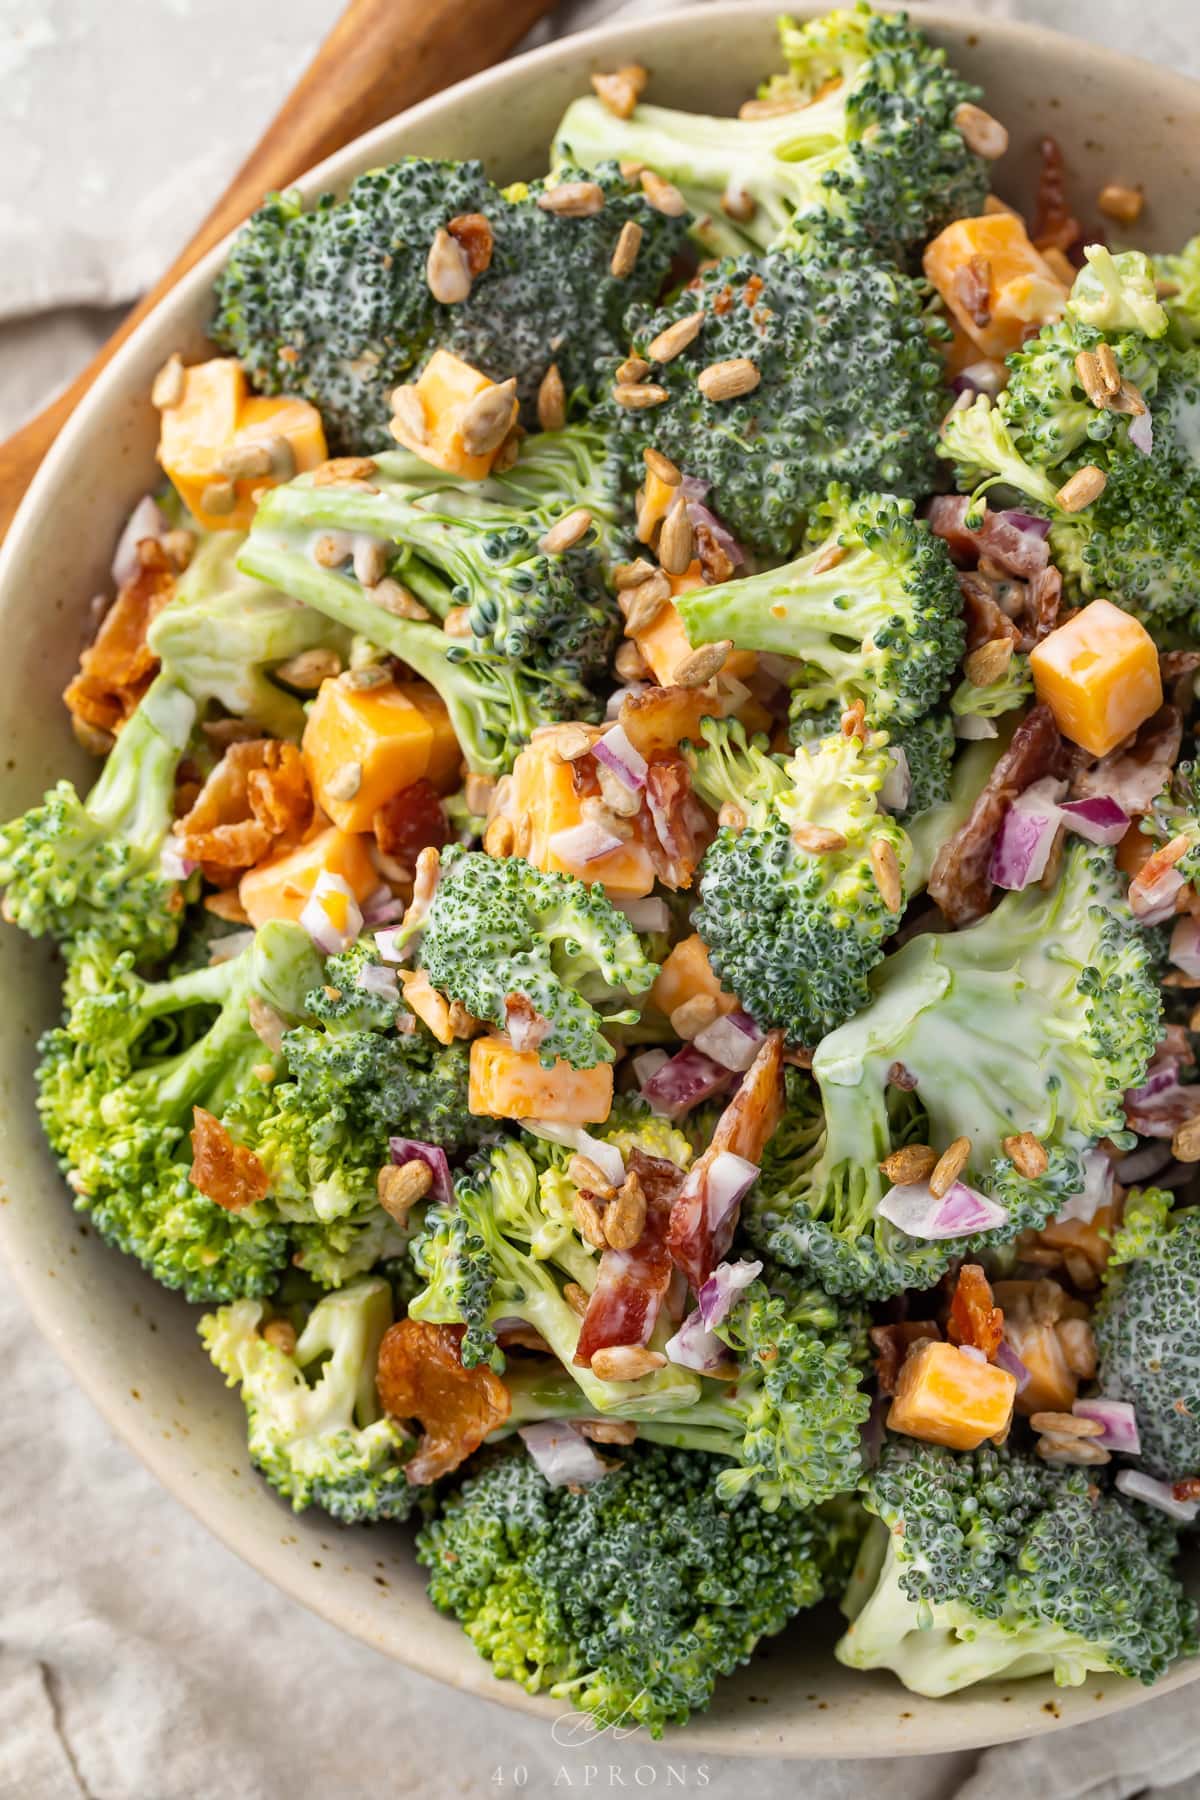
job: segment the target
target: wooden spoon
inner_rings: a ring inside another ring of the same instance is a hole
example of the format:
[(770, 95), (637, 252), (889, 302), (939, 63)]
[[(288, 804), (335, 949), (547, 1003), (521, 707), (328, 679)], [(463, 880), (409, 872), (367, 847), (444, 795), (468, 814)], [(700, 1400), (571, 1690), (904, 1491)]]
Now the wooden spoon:
[(0, 447), (0, 540), (4, 536), (30, 480), (67, 417), (121, 344), (173, 286), (213, 246), (250, 214), (267, 192), (284, 187), (346, 143), (422, 99), (500, 60), (553, 5), (555, 0), (352, 0), (258, 145), (184, 250), (71, 385)]

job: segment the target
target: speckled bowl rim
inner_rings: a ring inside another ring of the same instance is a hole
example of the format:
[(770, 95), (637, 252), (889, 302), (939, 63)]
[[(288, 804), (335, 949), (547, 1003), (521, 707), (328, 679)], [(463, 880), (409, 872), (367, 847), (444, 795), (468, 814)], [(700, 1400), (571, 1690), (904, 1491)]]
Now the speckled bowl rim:
[[(246, 1484), (227, 1497), (214, 1488), (181, 1437), (159, 1428), (129, 1403), (129, 1387), (98, 1368), (93, 1329), (67, 1304), (59, 1270), (42, 1268), (28, 1209), (0, 1204), (0, 1240), (13, 1276), (39, 1327), (109, 1424), (161, 1482), (227, 1546), (301, 1604), (386, 1654), (465, 1692), (553, 1721), (563, 1708), (495, 1679), (458, 1630), (432, 1613), (405, 1644), (346, 1562), (340, 1571), (290, 1553), (298, 1542), (351, 1554), (339, 1532), (305, 1519), (294, 1523), (282, 1510), (266, 1516)], [(932, 1704), (906, 1694), (886, 1677), (848, 1677), (830, 1661), (815, 1674), (789, 1677), (793, 1637), (766, 1648), (767, 1676), (742, 1675), (724, 1691), (753, 1702), (746, 1685), (771, 1687), (782, 1703), (769, 1717), (723, 1699), (672, 1741), (694, 1758), (713, 1753), (783, 1757), (852, 1757), (939, 1753), (992, 1743), (1111, 1715), (1148, 1697), (1141, 1687), (1113, 1680), (1059, 1692), (1043, 1681), (992, 1686)], [(453, 131), (456, 155), (472, 155), (470, 112), (495, 98), (510, 100), (516, 120), (522, 95), (569, 75), (578, 90), (588, 70), (608, 67), (632, 51), (670, 71), (670, 50), (695, 39), (733, 44), (742, 33), (764, 34), (775, 6), (729, 3), (660, 16), (622, 20), (547, 46), (474, 77), (371, 132), (326, 161), (297, 184), (311, 196), (392, 155)], [(0, 612), (19, 619), (21, 583), (72, 506), (68, 493), (84, 445), (94, 448), (108, 422), (115, 442), (114, 477), (129, 497), (128, 457), (149, 473), (146, 421), (128, 422), (144, 405), (149, 373), (177, 335), (195, 340), (194, 321), (225, 253), (224, 245), (206, 257), (129, 340), (83, 400), (39, 470), (0, 552)], [(1118, 85), (1172, 111), (1192, 139), (1200, 134), (1200, 86), (1183, 77), (1040, 28), (922, 6), (918, 21), (944, 41), (1023, 57), (1032, 71), (1069, 61), (1073, 85)], [(59, 1178), (43, 1157), (39, 1168), (26, 1142), (13, 1149), (10, 1130), (0, 1142), (0, 1200), (35, 1187), (34, 1205), (61, 1204)], [(411, 1590), (415, 1573), (404, 1540), (372, 1538), (379, 1562)], [(1200, 1676), (1200, 1658), (1182, 1665), (1152, 1691), (1157, 1695), (1180, 1688)], [(163, 1294), (137, 1272), (150, 1312), (163, 1303)], [(413, 1618), (410, 1592), (394, 1617)], [(64, 721), (61, 762), (73, 760)], [(138, 1368), (130, 1327), (131, 1372)]]

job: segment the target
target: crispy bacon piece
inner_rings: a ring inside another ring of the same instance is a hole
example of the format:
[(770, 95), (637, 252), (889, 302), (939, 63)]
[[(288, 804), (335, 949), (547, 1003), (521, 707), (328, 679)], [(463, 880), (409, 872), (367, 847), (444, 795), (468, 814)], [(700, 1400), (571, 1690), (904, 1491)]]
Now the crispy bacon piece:
[(419, 1448), (406, 1465), (406, 1477), (413, 1486), (430, 1483), (458, 1467), (490, 1434), (507, 1420), (511, 1409), (510, 1395), (501, 1378), (485, 1365), (464, 1369), (460, 1357), (461, 1327), (405, 1318), (390, 1326), (380, 1345), (375, 1381), (384, 1412), (401, 1421), (418, 1421), (423, 1428)]
[(968, 653), (993, 640), (1008, 637), (1017, 645), (1020, 633), (1012, 615), (1005, 609), (1005, 602), (1024, 608), (1027, 599), (1023, 583), (1007, 580), (995, 580), (972, 570), (958, 573), (958, 582), (963, 601), (963, 614), (966, 631), (966, 648)]
[(195, 1107), (193, 1111), (194, 1124), (191, 1136), (193, 1152), (190, 1180), (199, 1191), (226, 1211), (238, 1212), (263, 1199), (269, 1190), (269, 1180), (263, 1165), (254, 1153), (234, 1141), (220, 1121), (203, 1108)]
[(929, 893), (953, 927), (969, 924), (990, 910), (992, 888), (988, 873), (993, 844), (1007, 807), (1034, 782), (1063, 768), (1064, 746), (1049, 707), (1037, 704), (1017, 727), (1007, 750), (1001, 756), (964, 825), (938, 850), (928, 885)]
[(1193, 703), (1193, 684), (1196, 673), (1200, 668), (1200, 650), (1177, 649), (1160, 653), (1159, 662), (1164, 694), (1182, 714), (1189, 712)]
[(1200, 1500), (1200, 1477), (1193, 1476), (1182, 1478), (1172, 1484), (1172, 1496), (1176, 1501), (1185, 1502)]
[(1029, 579), (1027, 592), (1028, 604), (1019, 649), (1026, 652), (1055, 629), (1062, 598), (1063, 586), (1061, 574), (1053, 564), (1048, 564), (1045, 568), (1034, 573)]
[(1082, 227), (1070, 210), (1066, 196), (1066, 168), (1061, 148), (1056, 139), (1048, 134), (1040, 138), (1038, 147), (1041, 160), (1032, 230), (1032, 241), (1039, 250), (1055, 248), (1067, 253), (1082, 236)]
[(683, 1180), (683, 1172), (671, 1160), (649, 1156), (634, 1147), (626, 1161), (627, 1173), (636, 1174), (647, 1199), (646, 1222), (639, 1242), (629, 1251), (606, 1249), (601, 1255), (597, 1278), (584, 1316), (574, 1358), (576, 1365), (587, 1367), (596, 1351), (621, 1345), (647, 1345), (670, 1289), (674, 1272), (667, 1243), (672, 1204)]
[(292, 744), (266, 739), (231, 743), (207, 779), (189, 813), (178, 824), (184, 855), (202, 864), (206, 875), (218, 882), (255, 865), (281, 842), (298, 840), (312, 819), (313, 802), (300, 751)]
[(440, 797), (431, 783), (423, 778), (394, 794), (373, 816), (372, 826), (377, 846), (384, 853), (413, 870), (420, 850), (429, 847), (440, 849), (452, 836)]
[(672, 890), (689, 887), (696, 868), (711, 836), (705, 812), (692, 793), (689, 770), (682, 757), (674, 751), (654, 756), (648, 764), (645, 788), (645, 804), (653, 829), (646, 833), (648, 847), (659, 879)]
[(1086, 798), (1098, 795), (1109, 796), (1128, 813), (1134, 817), (1147, 813), (1166, 785), (1179, 756), (1182, 742), (1182, 719), (1179, 711), (1172, 705), (1165, 705), (1140, 727), (1132, 747), (1118, 749), (1078, 770), (1072, 779), (1071, 793), (1074, 798)]
[(669, 1238), (670, 1254), (696, 1292), (731, 1246), (741, 1207), (735, 1207), (722, 1217), (712, 1217), (707, 1186), (707, 1174), (718, 1155), (726, 1150), (758, 1166), (766, 1144), (782, 1118), (785, 1103), (783, 1045), (783, 1033), (775, 1030), (768, 1035), (734, 1095), (720, 1117), (710, 1145), (693, 1166), (672, 1209)]
[(895, 1394), (900, 1369), (910, 1349), (916, 1344), (926, 1340), (941, 1341), (941, 1329), (935, 1321), (905, 1321), (870, 1327), (868, 1337), (876, 1352), (874, 1363), (879, 1393), (887, 1397)]
[(457, 216), (449, 221), (446, 228), (450, 236), (456, 240), (465, 253), (469, 274), (473, 280), (490, 267), (494, 245), (493, 233), (486, 215), (471, 213)]
[(1023, 531), (1009, 518), (985, 508), (982, 524), (971, 528), (966, 523), (972, 503), (969, 497), (936, 496), (930, 504), (928, 520), (931, 531), (944, 539), (956, 561), (969, 566), (984, 556), (989, 557), (1014, 576), (1026, 579), (1049, 565), (1049, 548), (1046, 540), (1031, 532)]
[(993, 1292), (981, 1266), (967, 1263), (960, 1268), (948, 1318), (947, 1335), (952, 1343), (974, 1347), (991, 1360), (995, 1355), (1003, 1338), (1004, 1318), (1002, 1310), (995, 1306)]
[(174, 593), (175, 570), (160, 545), (149, 537), (137, 545), (138, 571), (121, 589), (105, 615), (91, 645), (81, 654), (79, 671), (65, 690), (64, 701), (75, 718), (96, 729), (116, 733), (126, 721), (148, 688), (159, 666), (146, 641), (149, 626)]

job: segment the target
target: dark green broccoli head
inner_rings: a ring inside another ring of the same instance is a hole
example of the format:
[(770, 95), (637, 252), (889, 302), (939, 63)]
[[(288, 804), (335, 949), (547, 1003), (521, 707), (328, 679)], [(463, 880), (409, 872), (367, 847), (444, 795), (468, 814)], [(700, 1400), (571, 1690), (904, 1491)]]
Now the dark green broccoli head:
[[(683, 239), (683, 224), (651, 208), (640, 191), (610, 166), (597, 171), (605, 205), (590, 217), (567, 217), (538, 206), (544, 183), (501, 192), (488, 181), (479, 162), (451, 163), (413, 157), (357, 178), (343, 201), (327, 195), (307, 214), (294, 193), (273, 197), (244, 228), (218, 281), (213, 341), (240, 357), (258, 391), (299, 393), (320, 408), (334, 450), (363, 451), (389, 448), (390, 391), (414, 373), (438, 345), (500, 380), (515, 376), (527, 409), (550, 363), (557, 362), (568, 394), (595, 392), (597, 364), (619, 347), (621, 317), (630, 300), (654, 298)], [(436, 231), (465, 215), (483, 215), (492, 230), (491, 260), (461, 304), (443, 305), (432, 299), (425, 266)], [(609, 268), (617, 238), (627, 220), (641, 225), (643, 236), (633, 275), (619, 280)]]
[(832, 485), (809, 519), (807, 554), (778, 568), (718, 585), (697, 587), (678, 596), (677, 606), (693, 645), (730, 639), (737, 648), (793, 657), (798, 666), (791, 680), (794, 708), (819, 716), (863, 701), (870, 724), (918, 720), (936, 705), (963, 653), (962, 598), (946, 545), (914, 516), (912, 503), (876, 493), (853, 498), (848, 489)]
[(423, 1491), (408, 1482), (403, 1465), (415, 1446), (395, 1420), (382, 1414), (375, 1388), (379, 1346), (392, 1320), (392, 1295), (387, 1281), (371, 1276), (318, 1300), (302, 1318), (294, 1349), (289, 1350), (261, 1335), (268, 1313), (261, 1302), (244, 1298), (202, 1319), (199, 1329), (207, 1352), (230, 1386), (239, 1386), (246, 1411), (251, 1461), (297, 1513), (315, 1504), (346, 1525), (406, 1519), (423, 1502)]
[(623, 120), (591, 96), (574, 102), (557, 128), (555, 157), (593, 166), (603, 158), (635, 159), (677, 184), (694, 215), (693, 233), (709, 249), (772, 248), (782, 240), (801, 241), (834, 220), (882, 256), (904, 258), (952, 219), (980, 211), (987, 188), (986, 165), (967, 145), (955, 122), (960, 105), (979, 99), (979, 90), (963, 81), (903, 14), (877, 14), (864, 5), (801, 24), (786, 17), (780, 21), (782, 49), (789, 71), (766, 84), (762, 96), (779, 107), (759, 117), (717, 118), (640, 104)]
[(418, 1558), (430, 1571), (430, 1596), (440, 1610), (454, 1614), (498, 1675), (570, 1702), (603, 1727), (623, 1722), (642, 1724), (655, 1736), (708, 1705), (716, 1680), (744, 1663), (760, 1638), (778, 1633), (796, 1612), (819, 1601), (840, 1549), (836, 1524), (786, 1506), (768, 1516), (753, 1501), (723, 1502), (713, 1487), (721, 1463), (700, 1454), (637, 1446), (616, 1456), (614, 1470), (586, 1488), (550, 1487), (527, 1454), (499, 1452), (449, 1498), (418, 1538)]
[(893, 756), (901, 751), (910, 786), (907, 802), (896, 814), (903, 824), (948, 801), (951, 796), (955, 754), (957, 747), (952, 720), (944, 713), (936, 713), (911, 723), (890, 723), (888, 727), (889, 749)]
[(990, 1446), (966, 1455), (907, 1440), (888, 1439), (879, 1463), (862, 1481), (862, 1499), (877, 1521), (865, 1540), (843, 1604), (852, 1623), (836, 1649), (840, 1661), (855, 1669), (891, 1668), (911, 1690), (937, 1697), (983, 1680), (1051, 1672), (1060, 1685), (1079, 1685), (1091, 1671), (1113, 1671), (1151, 1684), (1180, 1656), (1194, 1648), (1196, 1611), (1170, 1570), (1174, 1535), (1096, 1487), (1085, 1469), (1059, 1469)]
[(1180, 1480), (1200, 1472), (1200, 1317), (1195, 1296), (1200, 1274), (1200, 1210), (1173, 1209), (1170, 1195), (1152, 1191), (1130, 1197), (1121, 1231), (1115, 1237), (1102, 1300), (1094, 1321), (1100, 1357), (1099, 1385), (1104, 1395), (1131, 1402), (1136, 1412), (1143, 1464), (1153, 1475), (1168, 1480)]
[[(1132, 921), (1109, 853), (1078, 846), (1068, 853), (1057, 886), (1007, 895), (985, 920), (953, 933), (920, 935), (886, 960), (872, 978), (872, 1003), (820, 1043), (812, 1066), (823, 1104), (824, 1129), (801, 1142), (790, 1168), (771, 1160), (748, 1203), (748, 1230), (781, 1262), (804, 1269), (828, 1291), (877, 1297), (933, 1285), (952, 1259), (1039, 1227), (1083, 1187), (1082, 1154), (1103, 1137), (1126, 1143), (1123, 1094), (1141, 1081), (1159, 1036), (1161, 1003), (1145, 935)], [(995, 1226), (971, 1238), (912, 1240), (877, 1213), (887, 1186), (878, 1164), (914, 1131), (920, 1141), (944, 1146), (965, 1135), (973, 1146), (963, 1178), (1004, 1209)], [(1034, 1181), (1020, 1175), (1002, 1147), (1005, 1137), (1031, 1130), (1048, 1150), (1048, 1169)], [(916, 1089), (896, 1089), (890, 1072), (898, 1064)]]
[(534, 1017), (528, 1021), (543, 1063), (549, 1067), (560, 1056), (579, 1069), (614, 1060), (614, 1051), (602, 1032), (606, 1022), (637, 1019), (628, 1001), (651, 987), (658, 967), (647, 960), (636, 933), (597, 884), (590, 886), (573, 877), (541, 871), (517, 856), (502, 860), (454, 846), (443, 854), (437, 889), (423, 928), (417, 959), (434, 986), (501, 1030), (523, 1020), (531, 1007)]
[(890, 764), (882, 734), (865, 743), (839, 732), (797, 752), (786, 768), (746, 739), (739, 725), (705, 722), (706, 748), (692, 753), (694, 787), (711, 806), (734, 801), (747, 817), (745, 829), (722, 828), (701, 863), (695, 924), (723, 984), (763, 1028), (781, 1026), (791, 1043), (811, 1045), (867, 1002), (867, 979), (902, 917), (898, 895), (884, 898), (871, 860), (890, 853), (899, 889), (909, 853), (904, 831), (879, 807), (878, 796)]
[[(634, 353), (645, 356), (652, 339), (673, 323), (701, 310), (705, 324), (685, 352), (652, 369), (646, 380), (667, 390), (664, 403), (646, 408), (608, 407), (634, 476), (640, 479), (642, 450), (650, 445), (708, 488), (708, 503), (739, 540), (767, 556), (786, 556), (800, 543), (811, 515), (824, 501), (831, 479), (854, 490), (916, 496), (931, 488), (937, 425), (944, 408), (941, 362), (930, 343), (922, 285), (834, 239), (825, 239), (803, 256), (782, 250), (712, 266), (663, 309), (630, 314)], [(706, 400), (696, 378), (710, 364), (741, 358), (751, 361), (761, 376), (753, 391), (734, 399)]]

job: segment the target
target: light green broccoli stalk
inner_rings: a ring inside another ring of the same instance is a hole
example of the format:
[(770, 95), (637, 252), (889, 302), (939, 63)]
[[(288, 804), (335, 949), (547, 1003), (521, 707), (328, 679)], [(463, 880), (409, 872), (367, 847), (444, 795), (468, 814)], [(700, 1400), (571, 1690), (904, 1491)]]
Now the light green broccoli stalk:
[(862, 1501), (874, 1518), (842, 1604), (851, 1624), (835, 1650), (840, 1662), (857, 1669), (890, 1668), (911, 1691), (937, 1697), (983, 1681), (1052, 1673), (1059, 1686), (1080, 1685), (1091, 1671), (1116, 1673), (1151, 1684), (1195, 1645), (1196, 1611), (1170, 1570), (1175, 1538), (1165, 1521), (1152, 1522), (1094, 1484), (1084, 1469), (1061, 1469), (989, 1447), (959, 1455), (936, 1446), (892, 1439), (862, 1486)]
[(513, 1002), (524, 1001), (537, 1017), (528, 1024), (545, 1067), (562, 1057), (578, 1069), (613, 1060), (615, 1052), (603, 1033), (607, 1024), (636, 1022), (638, 1014), (628, 1000), (647, 991), (658, 973), (628, 921), (614, 908), (598, 884), (589, 886), (575, 877), (542, 871), (520, 858), (499, 859), (455, 845), (443, 853), (436, 892), (421, 929), (418, 960), (434, 987), (501, 1030), (513, 1025)]
[(317, 1301), (290, 1351), (283, 1334), (272, 1341), (263, 1335), (269, 1309), (259, 1300), (241, 1299), (202, 1319), (199, 1329), (206, 1350), (230, 1386), (239, 1386), (246, 1410), (251, 1461), (297, 1513), (315, 1504), (346, 1524), (405, 1519), (421, 1501), (421, 1490), (408, 1483), (403, 1466), (416, 1445), (395, 1420), (383, 1416), (375, 1386), (379, 1347), (392, 1319), (392, 1292), (386, 1280), (369, 1276)]

